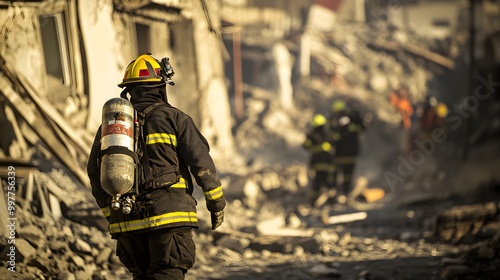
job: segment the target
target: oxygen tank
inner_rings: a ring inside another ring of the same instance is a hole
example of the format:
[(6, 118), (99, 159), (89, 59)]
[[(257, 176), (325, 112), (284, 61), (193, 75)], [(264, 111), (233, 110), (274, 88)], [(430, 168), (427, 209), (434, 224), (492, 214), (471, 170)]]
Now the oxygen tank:
[(134, 151), (134, 110), (133, 106), (127, 99), (121, 98), (112, 98), (103, 105), (102, 112), (101, 141), (100, 183), (103, 189), (114, 198), (111, 206), (114, 210), (119, 209), (120, 205), (119, 199), (121, 195), (128, 193), (133, 188), (136, 163), (135, 164), (136, 155)]

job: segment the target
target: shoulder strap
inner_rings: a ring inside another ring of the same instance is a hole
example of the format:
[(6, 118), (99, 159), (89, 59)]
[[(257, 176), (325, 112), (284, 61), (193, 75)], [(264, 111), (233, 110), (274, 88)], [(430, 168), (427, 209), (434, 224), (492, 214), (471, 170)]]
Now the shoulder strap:
[(160, 103), (155, 103), (150, 105), (142, 112), (138, 112), (138, 113), (141, 117), (141, 119), (139, 121), (141, 126), (144, 125), (145, 122), (148, 117), (155, 111), (163, 105), (167, 105), (164, 103), (158, 102)]
[(139, 137), (138, 137), (140, 152), (140, 165), (142, 168), (137, 169), (142, 170), (144, 177), (145, 184), (149, 184), (145, 188), (155, 187), (151, 169), (149, 165), (149, 159), (146, 146), (144, 134), (144, 130), (143, 128), (146, 120), (156, 109), (161, 107), (160, 104), (162, 103), (155, 103), (150, 105), (142, 112), (138, 112), (139, 132)]
[[(150, 105), (142, 112), (138, 112), (139, 117), (139, 132), (140, 134), (138, 138), (141, 151), (142, 155), (140, 162), (143, 168), (144, 177), (146, 188), (157, 188), (156, 183), (153, 177), (150, 165), (149, 164), (149, 159), (144, 135), (143, 130), (144, 125), (149, 116), (155, 111), (160, 108), (166, 106), (166, 104), (161, 102), (159, 103), (155, 103)], [(175, 171), (178, 173), (178, 169), (176, 167)], [(173, 125), (170, 119), (169, 117), (169, 122)], [(171, 127), (175, 130), (175, 126)]]

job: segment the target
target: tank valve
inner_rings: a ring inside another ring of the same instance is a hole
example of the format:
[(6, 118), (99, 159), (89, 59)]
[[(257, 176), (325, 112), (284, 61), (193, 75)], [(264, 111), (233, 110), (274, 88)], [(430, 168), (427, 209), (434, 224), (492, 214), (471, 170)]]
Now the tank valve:
[(122, 211), (124, 214), (128, 214), (132, 211), (134, 200), (127, 196), (124, 200), (122, 206)]
[(114, 196), (111, 202), (111, 207), (113, 210), (117, 210), (120, 209), (120, 194), (118, 194)]

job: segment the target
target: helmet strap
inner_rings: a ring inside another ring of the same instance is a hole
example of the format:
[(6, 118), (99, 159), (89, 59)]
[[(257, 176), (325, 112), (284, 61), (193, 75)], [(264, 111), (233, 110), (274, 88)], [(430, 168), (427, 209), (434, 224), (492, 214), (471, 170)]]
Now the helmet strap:
[(128, 88), (124, 88), (120, 94), (120, 97), (126, 99), (130, 101), (129, 92)]

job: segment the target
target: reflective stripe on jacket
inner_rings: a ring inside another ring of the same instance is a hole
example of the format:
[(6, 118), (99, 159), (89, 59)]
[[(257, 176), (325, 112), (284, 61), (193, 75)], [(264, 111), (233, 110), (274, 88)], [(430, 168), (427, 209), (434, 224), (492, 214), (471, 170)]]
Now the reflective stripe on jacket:
[(332, 142), (328, 137), (327, 132), (327, 128), (324, 124), (313, 128), (306, 134), (306, 138), (302, 146), (311, 153), (310, 164), (314, 169), (315, 164), (322, 163), (328, 164), (332, 162), (332, 158), (335, 153), (335, 147), (331, 144)]

